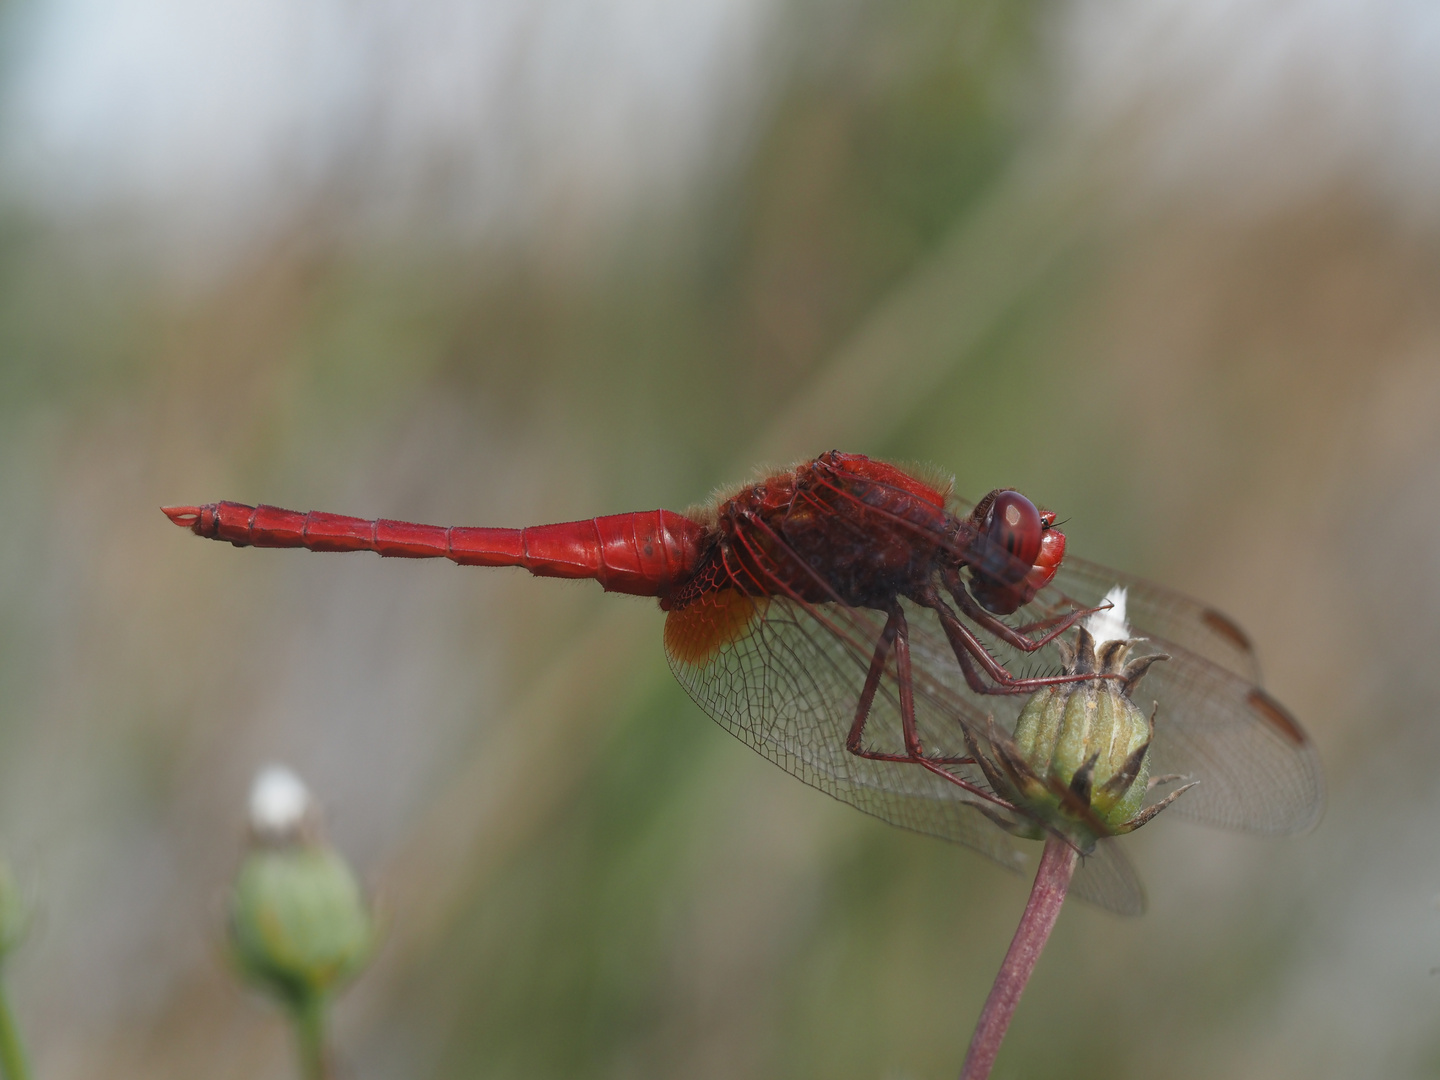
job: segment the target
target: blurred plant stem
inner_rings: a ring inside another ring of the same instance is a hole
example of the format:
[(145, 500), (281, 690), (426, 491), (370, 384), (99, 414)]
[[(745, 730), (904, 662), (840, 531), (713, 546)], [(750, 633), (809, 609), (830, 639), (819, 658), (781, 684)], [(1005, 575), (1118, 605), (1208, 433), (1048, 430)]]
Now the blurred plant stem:
[(30, 906), (24, 899), (8, 863), (0, 859), (0, 1076), (5, 1080), (28, 1080), (30, 1073), (25, 1053), (3, 980), (5, 961), (26, 936), (30, 922)]
[(2, 984), (0, 984), (0, 1074), (6, 1080), (29, 1080), (30, 1074), (26, 1057), (8, 997)]
[(1047, 838), (1030, 896), (1016, 932), (979, 1019), (961, 1073), (960, 1080), (987, 1080), (1000, 1046), (1020, 998), (1058, 916), (1077, 863), (1077, 853), (1069, 843), (1051, 833)]
[(327, 1006), (323, 995), (308, 995), (295, 1004), (292, 1011), (296, 1031), (302, 1076), (307, 1080), (334, 1080), (327, 1037)]

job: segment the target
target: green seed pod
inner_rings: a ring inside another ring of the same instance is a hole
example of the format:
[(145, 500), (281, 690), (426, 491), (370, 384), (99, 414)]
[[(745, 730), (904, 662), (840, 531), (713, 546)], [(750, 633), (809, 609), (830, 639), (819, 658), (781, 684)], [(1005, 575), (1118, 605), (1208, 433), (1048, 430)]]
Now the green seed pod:
[(1154, 652), (1126, 660), (1140, 639), (1132, 639), (1124, 617), (1124, 591), (1117, 588), (1107, 598), (1113, 607), (1092, 617), (1076, 630), (1075, 644), (1059, 641), (1066, 675), (1103, 677), (1050, 686), (1033, 694), (1024, 707), (1009, 738), (991, 723), (989, 732), (966, 733), (970, 752), (998, 795), (1014, 805), (1014, 815), (993, 815), (993, 820), (1017, 835), (1036, 838), (1058, 830), (1084, 853), (1101, 837), (1134, 831), (1193, 785), (1186, 784), (1147, 808), (1145, 798), (1154, 785), (1184, 779), (1180, 777), (1151, 778), (1149, 752), (1155, 724), (1131, 699), (1133, 689), (1152, 665), (1169, 657)]
[[(1151, 724), (1129, 696), (1126, 682), (1106, 680), (1046, 688), (1029, 699), (1016, 724), (1015, 741), (1022, 757), (1037, 776), (1056, 782), (1066, 790), (1078, 787), (1089, 789), (1088, 809), (1104, 825), (1117, 832), (1140, 811), (1148, 785)], [(1105, 642), (1100, 665), (1095, 668), (1092, 640), (1083, 629), (1076, 657), (1083, 667), (1088, 649), (1093, 671), (1118, 673), (1129, 641)], [(1082, 771), (1089, 769), (1088, 785)]]

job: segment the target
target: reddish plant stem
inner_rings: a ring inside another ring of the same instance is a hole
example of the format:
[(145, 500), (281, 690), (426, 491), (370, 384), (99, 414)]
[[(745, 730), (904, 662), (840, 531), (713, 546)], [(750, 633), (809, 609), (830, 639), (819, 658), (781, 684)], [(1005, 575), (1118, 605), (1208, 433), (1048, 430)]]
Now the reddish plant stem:
[(1028, 901), (1016, 932), (979, 1019), (960, 1076), (960, 1080), (987, 1080), (997, 1054), (1018, 1002), (1058, 916), (1077, 862), (1077, 853), (1071, 845), (1052, 834), (1047, 839)]

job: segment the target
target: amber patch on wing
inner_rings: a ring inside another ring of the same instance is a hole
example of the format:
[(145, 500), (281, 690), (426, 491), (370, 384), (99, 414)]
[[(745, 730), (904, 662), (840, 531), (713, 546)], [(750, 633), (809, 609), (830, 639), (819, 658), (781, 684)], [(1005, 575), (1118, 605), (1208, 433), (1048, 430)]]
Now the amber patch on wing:
[(1297, 746), (1304, 746), (1308, 739), (1296, 720), (1276, 701), (1259, 688), (1251, 690), (1247, 698), (1247, 703), (1261, 716), (1264, 721)]
[(699, 667), (710, 661), (720, 650), (745, 636), (762, 615), (768, 599), (748, 596), (734, 589), (722, 589), (707, 594), (683, 608), (670, 611), (667, 615), (664, 633), (664, 643), (668, 655), (675, 661)]

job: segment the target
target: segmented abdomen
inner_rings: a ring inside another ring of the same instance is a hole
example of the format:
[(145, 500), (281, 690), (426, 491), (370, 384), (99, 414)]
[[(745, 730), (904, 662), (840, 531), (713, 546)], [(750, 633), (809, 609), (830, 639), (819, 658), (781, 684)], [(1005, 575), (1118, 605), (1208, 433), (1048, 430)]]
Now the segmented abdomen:
[(442, 527), (382, 519), (370, 520), (318, 512), (301, 513), (270, 506), (223, 502), (197, 507), (166, 508), (172, 520), (203, 536), (247, 547), (301, 547), (316, 551), (373, 551), (384, 557), (447, 558), (461, 565), (519, 566), (538, 576), (595, 579), (608, 591), (661, 597), (693, 575), (700, 562), (706, 528), (682, 515), (665, 510), (617, 514), (579, 521), (522, 528)]

